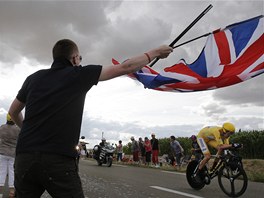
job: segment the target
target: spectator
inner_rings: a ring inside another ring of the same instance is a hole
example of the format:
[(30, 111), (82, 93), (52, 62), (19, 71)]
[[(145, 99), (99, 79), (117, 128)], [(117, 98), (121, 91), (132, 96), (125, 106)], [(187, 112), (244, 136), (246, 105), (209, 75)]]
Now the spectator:
[(159, 143), (158, 139), (155, 138), (155, 134), (153, 132), (151, 135), (152, 139), (151, 139), (152, 155), (152, 162), (154, 166), (158, 168), (159, 166), (159, 161), (158, 157), (159, 153)]
[(169, 162), (170, 165), (175, 166), (176, 164), (175, 156), (172, 151), (172, 148), (171, 151), (168, 156)]
[(144, 142), (140, 136), (139, 141), (140, 154), (141, 158), (140, 156), (140, 161), (144, 164), (146, 164), (145, 155), (146, 157), (146, 152), (144, 144)]
[(180, 167), (181, 165), (181, 157), (183, 157), (183, 153), (184, 151), (182, 147), (178, 141), (176, 140), (175, 136), (170, 136), (170, 145), (172, 152), (173, 156), (176, 158), (176, 166)]
[(199, 145), (197, 141), (197, 137), (194, 135), (193, 134), (190, 138), (192, 141), (192, 147), (191, 152), (192, 150), (192, 155), (191, 159), (193, 159), (193, 158), (198, 161), (199, 160), (201, 159), (202, 153), (202, 152)]
[(14, 123), (11, 118), (9, 114), (7, 114), (6, 123), (6, 124), (0, 126), (0, 198), (2, 198), (5, 182), (7, 176), (8, 174), (9, 197), (12, 198), (15, 196), (14, 183), (14, 170), (13, 166), (14, 166), (15, 151), (17, 140), (20, 130)]
[(80, 151), (81, 159), (85, 159), (87, 156), (87, 149), (86, 144), (88, 144), (85, 140), (85, 136), (82, 136), (80, 140), (79, 139), (79, 143)]
[[(53, 60), (51, 68), (38, 71), (27, 77), (12, 104), (9, 110), (12, 119), (21, 129), (16, 148), (15, 170), (16, 174), (15, 181), (15, 186), (17, 194), (19, 198), (40, 197), (46, 189), (52, 197), (73, 197), (84, 198), (81, 182), (76, 165), (77, 150), (75, 148), (78, 143), (82, 121), (84, 103), (88, 91), (100, 81), (105, 81), (123, 75), (137, 71), (156, 58), (165, 58), (173, 51), (173, 47), (164, 46), (154, 49), (135, 57), (130, 58), (126, 61), (117, 65), (111, 65), (104, 67), (101, 65), (94, 65), (80, 66), (82, 59), (77, 44), (69, 39), (64, 39), (57, 41), (52, 50)], [(22, 111), (25, 107), (25, 116), (23, 116)], [(48, 176), (45, 179), (41, 176), (44, 174)], [(71, 177), (68, 176), (70, 171)]]
[(146, 165), (148, 165), (149, 167), (151, 160), (151, 155), (152, 149), (150, 139), (149, 141), (148, 137), (145, 137), (144, 146), (145, 146), (146, 156)]
[(132, 135), (131, 140), (132, 142), (131, 149), (133, 156), (133, 160), (137, 165), (139, 162), (139, 147), (138, 143), (134, 138)]
[(117, 160), (118, 162), (122, 162), (123, 148), (122, 142), (120, 139), (118, 145), (116, 145), (117, 153)]

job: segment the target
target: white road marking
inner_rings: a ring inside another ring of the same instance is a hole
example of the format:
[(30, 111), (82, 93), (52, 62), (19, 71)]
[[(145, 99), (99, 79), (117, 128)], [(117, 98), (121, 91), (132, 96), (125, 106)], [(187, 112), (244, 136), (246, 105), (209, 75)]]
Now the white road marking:
[(123, 167), (127, 168), (129, 166), (124, 165), (114, 164), (111, 165), (116, 166)]
[(184, 173), (175, 172), (169, 171), (161, 171), (161, 172), (173, 174), (182, 175), (187, 175)]
[(182, 195), (187, 197), (196, 198), (204, 198), (202, 197), (191, 194), (178, 191), (177, 191), (170, 189), (157, 186), (150, 186), (151, 188), (155, 188), (156, 189), (165, 191), (170, 192), (176, 194)]

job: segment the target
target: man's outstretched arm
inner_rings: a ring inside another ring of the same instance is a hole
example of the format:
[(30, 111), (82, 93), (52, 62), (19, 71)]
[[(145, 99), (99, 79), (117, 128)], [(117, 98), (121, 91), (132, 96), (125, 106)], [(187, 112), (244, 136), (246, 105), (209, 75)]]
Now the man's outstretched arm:
[(118, 65), (114, 65), (108, 66), (103, 67), (100, 75), (99, 80), (100, 81), (108, 80), (119, 76), (135, 72), (139, 70), (146, 65), (156, 58), (160, 58), (162, 59), (168, 57), (169, 55), (173, 50), (173, 48), (166, 45), (164, 45), (149, 51), (140, 55), (133, 57)]

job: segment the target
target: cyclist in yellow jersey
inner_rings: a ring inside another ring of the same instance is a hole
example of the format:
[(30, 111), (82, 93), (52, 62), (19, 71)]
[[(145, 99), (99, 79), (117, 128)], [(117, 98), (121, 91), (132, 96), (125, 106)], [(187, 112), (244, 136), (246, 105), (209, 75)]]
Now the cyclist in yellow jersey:
[(204, 167), (206, 163), (210, 160), (211, 154), (208, 148), (208, 145), (213, 148), (217, 149), (217, 156), (215, 160), (211, 169), (213, 170), (217, 164), (219, 160), (218, 156), (221, 154), (224, 149), (227, 149), (233, 147), (241, 147), (241, 144), (229, 144), (229, 136), (235, 133), (235, 126), (231, 123), (227, 122), (225, 123), (224, 123), (222, 127), (214, 126), (209, 126), (204, 128), (199, 132), (197, 136), (197, 140), (203, 154), (204, 154), (204, 158), (200, 163), (198, 170), (199, 172)]

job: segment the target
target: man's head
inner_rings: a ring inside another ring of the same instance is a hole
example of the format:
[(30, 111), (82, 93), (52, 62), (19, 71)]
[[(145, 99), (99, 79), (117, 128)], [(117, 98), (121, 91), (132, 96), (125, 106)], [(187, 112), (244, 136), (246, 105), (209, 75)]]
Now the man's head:
[(102, 138), (102, 142), (106, 142), (106, 139), (104, 138)]
[(197, 141), (197, 137), (194, 135), (193, 135), (189, 138), (193, 141)]
[(171, 135), (173, 136), (170, 136), (170, 140), (172, 141), (176, 140), (175, 136)]
[(154, 140), (155, 137), (155, 134), (153, 133), (152, 132), (151, 136)]
[(235, 126), (231, 123), (227, 122), (223, 124), (222, 127), (222, 132), (224, 137), (226, 137), (226, 138), (235, 133)]
[(52, 51), (53, 57), (54, 60), (60, 58), (65, 58), (71, 62), (74, 66), (79, 66), (82, 59), (82, 58), (79, 53), (78, 46), (72, 41), (68, 39), (64, 39), (57, 41), (57, 42), (54, 46)]

